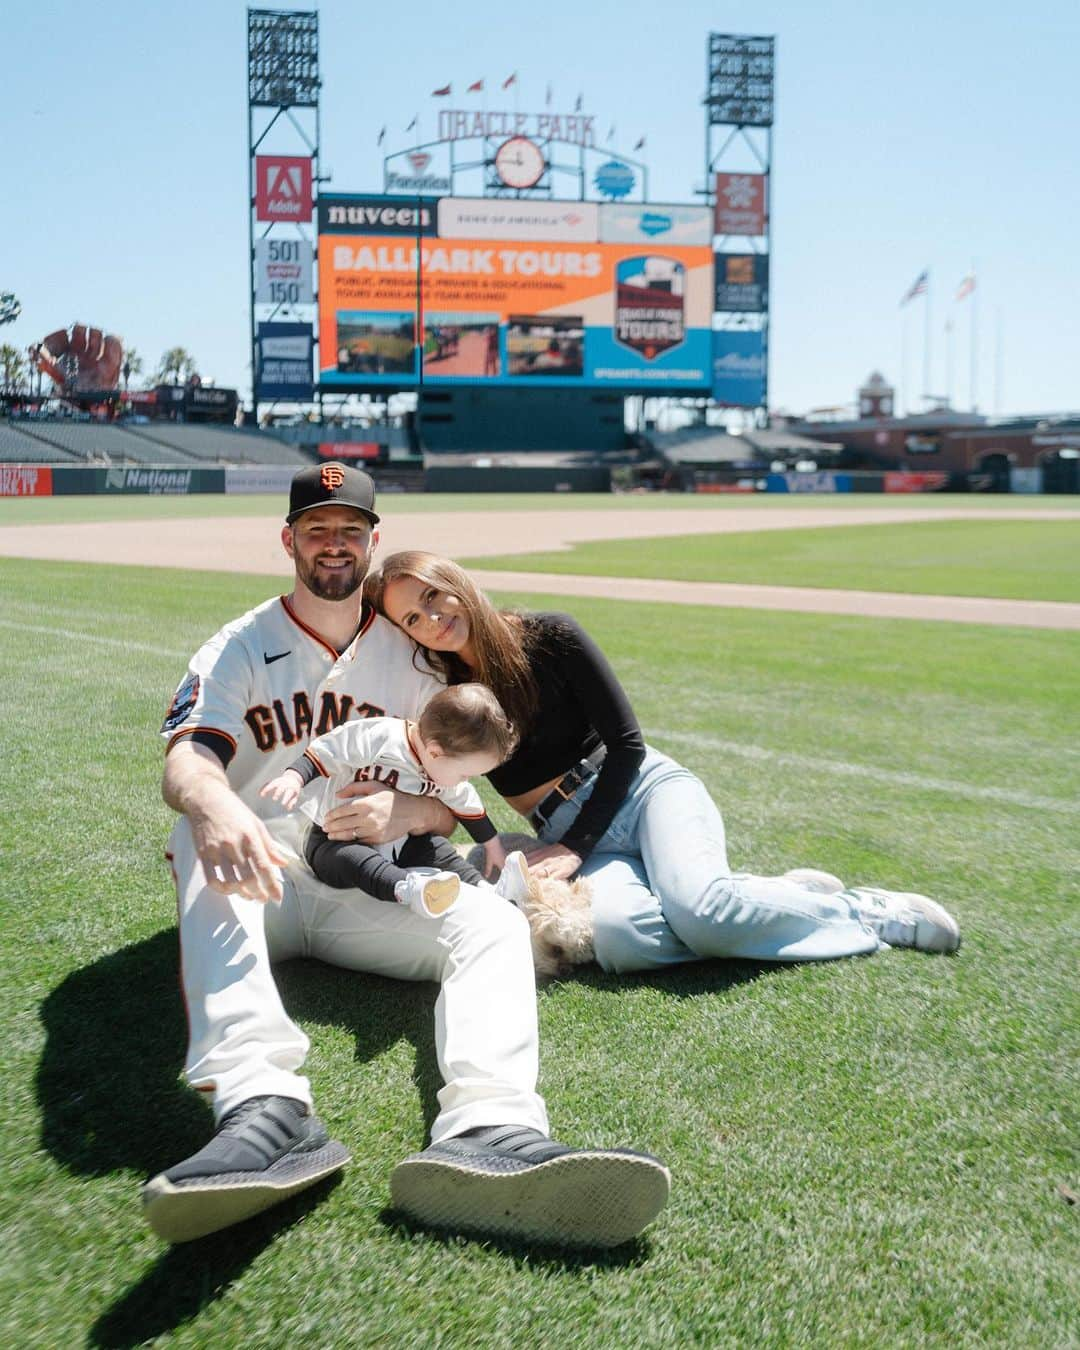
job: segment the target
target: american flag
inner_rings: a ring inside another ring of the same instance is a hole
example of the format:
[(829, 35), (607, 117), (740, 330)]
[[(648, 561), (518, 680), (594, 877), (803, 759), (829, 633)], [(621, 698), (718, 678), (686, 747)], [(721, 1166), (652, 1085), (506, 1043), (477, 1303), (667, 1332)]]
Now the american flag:
[(902, 306), (918, 296), (927, 293), (929, 280), (929, 272), (927, 268), (918, 276), (913, 284), (901, 299), (900, 304)]
[(483, 92), (483, 80), (478, 80), (468, 86), (466, 92)]
[(971, 272), (964, 277), (959, 285), (955, 295), (955, 300), (960, 301), (964, 299), (974, 291), (976, 284), (975, 272)]
[(502, 82), (502, 89), (505, 90), (509, 88), (516, 83), (517, 78), (517, 74), (515, 71)]

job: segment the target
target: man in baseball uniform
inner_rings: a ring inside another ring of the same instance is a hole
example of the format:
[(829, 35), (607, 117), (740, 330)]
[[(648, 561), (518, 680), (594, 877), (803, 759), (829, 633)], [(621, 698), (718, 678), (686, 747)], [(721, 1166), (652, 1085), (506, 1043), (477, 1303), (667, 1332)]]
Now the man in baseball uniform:
[[(222, 629), (196, 653), (165, 717), (164, 800), (180, 814), (168, 845), (178, 895), (182, 984), (190, 1024), (185, 1076), (213, 1107), (217, 1131), (204, 1149), (152, 1178), (142, 1189), (146, 1218), (170, 1242), (197, 1238), (257, 1213), (341, 1168), (350, 1156), (313, 1114), (311, 1087), (300, 1071), (310, 1042), (282, 1007), (270, 962), (301, 955), (394, 978), (440, 982), (434, 1033), (443, 1086), (429, 1148), (400, 1162), (390, 1179), (393, 1204), (421, 1223), (568, 1244), (611, 1246), (635, 1236), (660, 1210), (668, 1197), (669, 1173), (655, 1157), (626, 1150), (573, 1150), (548, 1139), (546, 1110), (536, 1088), (538, 1062), (535, 993), (528, 926), (516, 908), (466, 884), (455, 906), (438, 920), (318, 881), (300, 856), (297, 816), (266, 823), (277, 809), (258, 789), (293, 763), (311, 738), (351, 718), (388, 715), (414, 719), (440, 684), (416, 662), (410, 640), (362, 601), (362, 585), (378, 541), (373, 482), (356, 468), (332, 463), (302, 469), (293, 479), (282, 543), (296, 571), (291, 594), (268, 601)], [(407, 834), (450, 832), (453, 817), (435, 798), (398, 794), (372, 782), (326, 819), (328, 835), (377, 843)]]

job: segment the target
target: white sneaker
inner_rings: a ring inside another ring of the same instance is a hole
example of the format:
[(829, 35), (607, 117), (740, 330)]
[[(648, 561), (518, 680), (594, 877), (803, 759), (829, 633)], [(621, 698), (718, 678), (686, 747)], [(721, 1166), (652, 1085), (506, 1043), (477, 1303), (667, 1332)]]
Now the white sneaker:
[(842, 892), (855, 905), (863, 922), (877, 933), (882, 940), (891, 946), (908, 947), (930, 952), (955, 952), (960, 944), (960, 933), (958, 924), (941, 905), (929, 898), (915, 893), (894, 892), (874, 887), (856, 887)]
[(820, 894), (835, 894), (844, 890), (844, 884), (839, 878), (824, 871), (810, 868), (801, 868), (791, 870), (783, 874), (782, 879), (796, 884), (806, 890)]
[(409, 872), (406, 878), (395, 885), (395, 897), (397, 902), (406, 906), (415, 913), (424, 917), (443, 917), (457, 901), (461, 883), (456, 873), (431, 870), (418, 870)]
[(500, 875), (494, 886), (495, 893), (519, 908), (528, 896), (529, 880), (529, 873), (524, 855), (520, 850), (508, 854)]

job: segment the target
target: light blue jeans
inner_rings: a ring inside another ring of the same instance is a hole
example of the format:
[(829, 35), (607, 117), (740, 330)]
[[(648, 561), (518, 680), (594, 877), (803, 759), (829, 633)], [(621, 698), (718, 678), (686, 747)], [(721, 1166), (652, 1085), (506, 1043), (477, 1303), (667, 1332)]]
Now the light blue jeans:
[[(693, 773), (654, 749), (647, 748), (645, 759), (613, 821), (582, 868), (593, 889), (594, 947), (597, 961), (606, 971), (619, 972), (650, 969), (706, 958), (731, 957), (768, 961), (822, 960), (874, 952), (884, 945), (860, 920), (852, 904), (841, 894), (821, 895), (780, 879), (730, 873), (722, 817), (701, 781)], [(559, 842), (594, 789), (595, 778), (581, 785), (537, 830), (545, 843)]]

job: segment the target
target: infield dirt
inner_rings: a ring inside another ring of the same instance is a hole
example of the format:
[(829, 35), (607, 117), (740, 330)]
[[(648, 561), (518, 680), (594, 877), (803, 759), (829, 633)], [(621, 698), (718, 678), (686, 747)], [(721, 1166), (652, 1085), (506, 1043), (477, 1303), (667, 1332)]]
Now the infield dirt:
[[(392, 499), (382, 502), (381, 554), (418, 547), (453, 557), (477, 557), (561, 550), (583, 541), (961, 519), (1080, 519), (1080, 509), (1004, 507), (818, 509), (811, 513), (792, 507), (765, 508), (744, 514), (735, 511), (623, 510), (548, 512), (512, 511), (495, 512), (409, 513)], [(0, 556), (166, 567), (288, 576), (292, 570), (278, 540), (279, 517), (269, 510), (266, 516), (249, 516), (0, 526)], [(618, 581), (618, 597), (664, 602), (1080, 630), (1080, 604), (701, 582), (682, 582), (624, 578)], [(509, 591), (611, 596), (612, 578), (479, 570), (474, 573), (482, 586)]]

